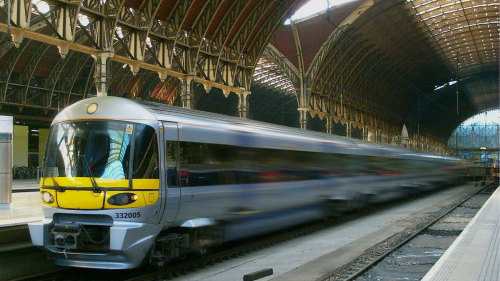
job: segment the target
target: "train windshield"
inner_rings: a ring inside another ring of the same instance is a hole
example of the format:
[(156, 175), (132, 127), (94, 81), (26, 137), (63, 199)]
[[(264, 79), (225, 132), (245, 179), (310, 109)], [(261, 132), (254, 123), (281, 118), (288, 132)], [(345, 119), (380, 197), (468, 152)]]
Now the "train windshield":
[(77, 121), (58, 123), (52, 127), (48, 142), (44, 163), (43, 178), (65, 177), (66, 181), (81, 177), (96, 179), (105, 186), (117, 186), (110, 183), (120, 183), (120, 187), (130, 187), (127, 179), (158, 178), (158, 154), (156, 134), (152, 127), (142, 124), (137, 124), (118, 121)]

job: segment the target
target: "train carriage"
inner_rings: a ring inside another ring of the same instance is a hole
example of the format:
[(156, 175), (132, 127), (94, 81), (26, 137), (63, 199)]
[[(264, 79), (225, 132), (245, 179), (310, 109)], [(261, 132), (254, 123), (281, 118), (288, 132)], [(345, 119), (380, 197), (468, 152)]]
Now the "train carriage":
[(44, 160), (40, 189), (45, 219), (29, 225), (33, 245), (44, 247), (59, 265), (112, 269), (135, 268), (144, 261), (160, 263), (192, 251), (201, 252), (222, 242), (267, 232), (374, 202), (382, 202), (411, 194), (455, 179), (464, 164), (461, 160), (437, 155), (417, 153), (392, 147), (248, 120), (147, 102), (140, 102), (114, 97), (97, 97), (78, 102), (64, 109), (53, 121)]

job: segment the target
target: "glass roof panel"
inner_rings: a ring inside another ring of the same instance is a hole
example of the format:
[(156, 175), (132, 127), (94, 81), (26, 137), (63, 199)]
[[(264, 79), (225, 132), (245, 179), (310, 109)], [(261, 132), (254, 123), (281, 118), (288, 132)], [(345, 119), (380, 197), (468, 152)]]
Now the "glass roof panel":
[(292, 83), (290, 80), (276, 63), (275, 63), (273, 59), (265, 56), (262, 56), (259, 60), (255, 69), (253, 77), (253, 83), (269, 88), (274, 89), (290, 94), (294, 95), (295, 91)]
[(417, 21), (430, 36), (436, 44), (434, 45), (438, 50), (447, 60), (451, 68), (460, 71), (465, 71), (477, 65), (497, 64), (497, 56), (499, 45), (499, 34), (500, 18), (499, 13), (500, 5), (498, 0), (406, 0)]

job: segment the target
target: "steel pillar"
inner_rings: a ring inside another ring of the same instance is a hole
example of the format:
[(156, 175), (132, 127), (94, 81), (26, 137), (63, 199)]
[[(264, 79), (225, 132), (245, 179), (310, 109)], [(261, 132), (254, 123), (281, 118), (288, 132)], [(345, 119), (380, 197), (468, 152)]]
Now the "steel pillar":
[(346, 137), (351, 138), (352, 130), (352, 122), (348, 121), (350, 122), (346, 122)]
[(109, 83), (111, 80), (109, 76), (111, 72), (109, 71), (111, 62), (110, 58), (114, 55), (112, 52), (103, 52), (94, 57), (96, 61), (95, 66), (94, 77), (94, 81), (96, 88), (97, 96), (107, 96), (107, 91), (109, 87)]
[(194, 92), (193, 91), (193, 85), (194, 75), (188, 75), (183, 79), (181, 79), (181, 101), (182, 107), (186, 108), (193, 109), (194, 106), (193, 101)]
[(333, 119), (329, 117), (327, 117), (326, 120), (326, 133), (328, 134), (332, 134), (333, 124)]
[(308, 119), (307, 117), (308, 109), (306, 108), (298, 108), (299, 114), (299, 119), (300, 127), (302, 130), (306, 130), (307, 128)]
[(368, 140), (368, 134), (369, 130), (367, 126), (365, 126), (364, 128), (363, 126), (362, 139), (366, 141)]
[(248, 105), (248, 95), (252, 94), (251, 93), (251, 91), (244, 91), (246, 92), (236, 94), (238, 95), (238, 109), (239, 117), (247, 119), (248, 117), (249, 106)]

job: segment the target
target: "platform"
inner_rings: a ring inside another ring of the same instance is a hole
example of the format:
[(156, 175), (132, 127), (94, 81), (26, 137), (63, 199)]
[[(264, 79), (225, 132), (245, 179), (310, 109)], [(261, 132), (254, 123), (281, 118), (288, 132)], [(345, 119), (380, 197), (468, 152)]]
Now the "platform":
[(12, 194), (12, 201), (10, 206), (4, 205), (0, 208), (0, 227), (4, 227), (18, 225), (23, 225), (31, 222), (40, 220), (43, 216), (42, 211), (42, 205), (40, 201), (39, 188), (38, 184), (36, 180), (14, 180), (12, 188), (14, 192)]
[(500, 188), (497, 189), (458, 237), (438, 261), (425, 276), (422, 281), (443, 281), (447, 280), (460, 281), (476, 280), (481, 281), (500, 280)]

